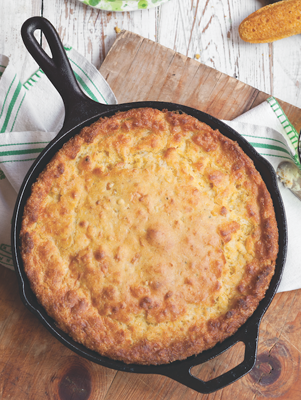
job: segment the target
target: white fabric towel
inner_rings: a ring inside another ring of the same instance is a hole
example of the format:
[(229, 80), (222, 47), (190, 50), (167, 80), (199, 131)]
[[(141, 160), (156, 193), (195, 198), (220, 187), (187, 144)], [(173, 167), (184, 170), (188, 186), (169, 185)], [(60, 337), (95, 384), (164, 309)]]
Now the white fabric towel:
[[(277, 101), (272, 97), (260, 105), (237, 118), (233, 121), (224, 121), (248, 140), (254, 146), (256, 150), (268, 160), (276, 171), (279, 164), (284, 160), (291, 161), (299, 166), (297, 155), (298, 134), (287, 118)], [(279, 187), (285, 207), (288, 229), (288, 250), (286, 263), (283, 276), (279, 287), (278, 292), (288, 291), (301, 288), (301, 261), (299, 253), (299, 246), (298, 242), (301, 238), (301, 204), (300, 200), (279, 182)]]
[[(0, 264), (13, 268), (10, 243), (11, 218), (18, 190), (28, 169), (38, 154), (56, 134), (62, 125), (64, 113), (63, 103), (58, 93), (40, 69), (31, 78), (22, 85), (18, 79), (17, 74), (7, 58), (0, 55), (0, 230)], [(282, 160), (293, 160), (297, 165), (296, 146), (298, 134), (288, 120), (275, 99), (271, 97), (264, 103), (233, 121), (224, 121), (245, 137), (272, 165), (275, 170)], [(301, 288), (301, 264), (297, 242), (301, 235), (301, 226), (299, 222), (301, 215), (301, 202), (279, 183), (280, 190), (284, 201), (288, 221), (289, 233), (288, 258), (279, 291), (286, 291)], [(84, 92), (93, 99), (102, 103), (115, 104), (116, 99), (107, 83), (96, 69), (73, 49), (66, 47), (67, 54), (78, 81)]]

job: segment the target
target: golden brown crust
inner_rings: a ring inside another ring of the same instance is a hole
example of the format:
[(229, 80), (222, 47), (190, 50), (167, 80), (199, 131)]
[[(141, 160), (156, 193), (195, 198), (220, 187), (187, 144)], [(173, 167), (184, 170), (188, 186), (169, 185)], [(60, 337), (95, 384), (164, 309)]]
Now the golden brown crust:
[(252, 43), (268, 43), (301, 33), (301, 0), (284, 0), (261, 8), (253, 13), (243, 20), (239, 27), (239, 35), (244, 41)]
[(25, 269), (37, 298), (62, 329), (76, 340), (106, 356), (129, 363), (160, 364), (182, 359), (212, 347), (234, 333), (254, 311), (264, 295), (273, 275), (278, 251), (278, 233), (272, 201), (265, 185), (250, 159), (246, 156), (238, 145), (203, 123), (188, 115), (145, 108), (127, 111), (98, 121), (65, 144), (37, 179), (25, 208), (21, 233), (22, 253)]

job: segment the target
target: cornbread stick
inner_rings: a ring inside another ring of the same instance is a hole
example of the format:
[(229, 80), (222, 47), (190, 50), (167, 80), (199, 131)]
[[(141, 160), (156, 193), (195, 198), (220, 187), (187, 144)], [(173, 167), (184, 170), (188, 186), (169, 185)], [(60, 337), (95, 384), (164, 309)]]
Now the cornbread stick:
[(301, 0), (284, 0), (261, 8), (250, 15), (244, 20), (242, 22), (239, 27), (239, 35), (244, 41), (252, 43), (268, 43), (301, 33)]

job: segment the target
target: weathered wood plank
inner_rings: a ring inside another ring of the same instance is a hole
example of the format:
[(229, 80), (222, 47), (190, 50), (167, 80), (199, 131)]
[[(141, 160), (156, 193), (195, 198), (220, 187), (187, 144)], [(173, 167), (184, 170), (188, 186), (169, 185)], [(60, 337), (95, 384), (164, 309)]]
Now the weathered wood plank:
[[(238, 25), (246, 16), (257, 9), (259, 5), (254, 2), (241, 2), (238, 8), (233, 2), (215, 1), (201, 2), (197, 0), (180, 0), (166, 6), (161, 10), (161, 18), (159, 43), (171, 48), (192, 58), (198, 53), (200, 57), (199, 62), (240, 80), (264, 92), (271, 93), (271, 83), (269, 78), (271, 61), (269, 48), (267, 45), (262, 51), (262, 46), (252, 46), (243, 42), (238, 35)], [(171, 12), (172, 7), (177, 10)], [(253, 83), (256, 75), (256, 84)]]
[(3, 54), (10, 58), (10, 62), (14, 65), (17, 72), (20, 78), (21, 82), (23, 82), (37, 69), (37, 65), (27, 51), (22, 41), (20, 31), (22, 25), (26, 19), (35, 15), (40, 15), (41, 13), (42, 0), (36, 0), (28, 1), (20, 2), (1, 1), (0, 24), (0, 54)]
[(234, 0), (227, 2), (212, 0), (205, 3), (198, 0), (173, 0), (156, 9), (122, 13), (111, 13), (94, 9), (86, 6), (76, 0), (67, 1), (61, 0), (35, 0), (21, 3), (4, 1), (1, 5), (0, 26), (1, 41), (0, 46), (0, 53), (8, 55), (19, 73), (23, 82), (35, 68), (35, 64), (25, 49), (20, 36), (21, 25), (28, 17), (42, 14), (41, 6), (43, 2), (43, 15), (56, 26), (64, 42), (73, 46), (98, 68), (99, 68), (116, 37), (115, 27), (132, 31), (192, 58), (198, 53), (200, 57), (199, 62), (246, 83), (263, 92), (269, 93), (295, 106), (301, 106), (301, 71), (299, 67), (299, 35), (270, 44), (251, 44), (243, 42), (238, 35), (238, 25), (249, 14), (269, 2), (265, 0), (258, 2), (242, 2), (238, 3)]
[(270, 44), (252, 44), (243, 42), (238, 35), (238, 26), (243, 19), (259, 8), (271, 2), (267, 0), (256, 2), (250, 1), (238, 3), (234, 1), (225, 2), (217, 0), (204, 2), (197, 0), (175, 0), (160, 9), (158, 42), (193, 59), (196, 53), (200, 54), (200, 62), (239, 80), (259, 90), (273, 95), (281, 100), (300, 107), (300, 86), (301, 72), (299, 66), (299, 35), (295, 36)]
[(130, 31), (139, 33), (148, 38), (155, 40), (156, 34), (156, 9), (136, 11), (133, 19), (133, 14), (128, 12), (124, 13), (114, 12), (108, 12), (89, 7), (76, 0), (71, 0), (67, 2), (62, 0), (55, 0), (53, 1), (44, 1), (43, 16), (51, 21), (53, 25), (57, 28), (63, 43), (72, 46), (83, 55), (94, 65), (99, 68), (109, 50), (116, 38), (116, 27), (121, 27)]
[[(169, 101), (187, 105), (201, 110), (221, 119), (227, 119), (231, 120), (264, 101), (269, 95), (258, 90), (199, 62), (178, 53), (159, 44), (128, 31), (121, 31), (100, 69), (101, 74), (106, 78), (120, 103), (131, 101), (156, 100)], [(301, 114), (299, 109), (279, 99), (281, 105), (298, 131), (301, 127)]]

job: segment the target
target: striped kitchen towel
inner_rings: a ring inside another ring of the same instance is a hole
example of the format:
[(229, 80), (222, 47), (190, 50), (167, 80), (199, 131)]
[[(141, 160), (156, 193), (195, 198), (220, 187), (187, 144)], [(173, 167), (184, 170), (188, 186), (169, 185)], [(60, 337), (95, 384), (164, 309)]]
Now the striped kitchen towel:
[[(253, 109), (242, 115), (233, 121), (224, 121), (248, 140), (258, 152), (268, 160), (276, 171), (278, 166), (281, 161), (290, 161), (296, 164), (300, 168), (297, 151), (298, 141), (298, 133), (292, 125), (278, 103), (275, 98), (271, 97), (269, 99)], [(301, 236), (301, 201), (279, 182), (279, 187), (285, 207), (288, 227), (288, 250), (286, 264), (283, 276), (278, 291), (280, 292), (297, 289), (301, 288), (301, 264), (299, 252), (299, 244)]]
[[(14, 205), (20, 185), (26, 173), (33, 161), (51, 139), (53, 139), (63, 124), (64, 110), (62, 99), (41, 69), (36, 72), (23, 84), (19, 80), (18, 75), (6, 56), (0, 54), (0, 264), (13, 269), (10, 241), (11, 221)], [(69, 59), (77, 80), (83, 91), (94, 100), (106, 104), (116, 104), (117, 100), (109, 86), (98, 70), (76, 51), (70, 47), (65, 47)]]
[(298, 156), (298, 133), (294, 127), (290, 122), (279, 104), (274, 97), (270, 97), (264, 102), (255, 108), (241, 115), (233, 121), (223, 121), (239, 132), (263, 156), (272, 164), (275, 170), (281, 160), (294, 162), (300, 169), (301, 167)]

